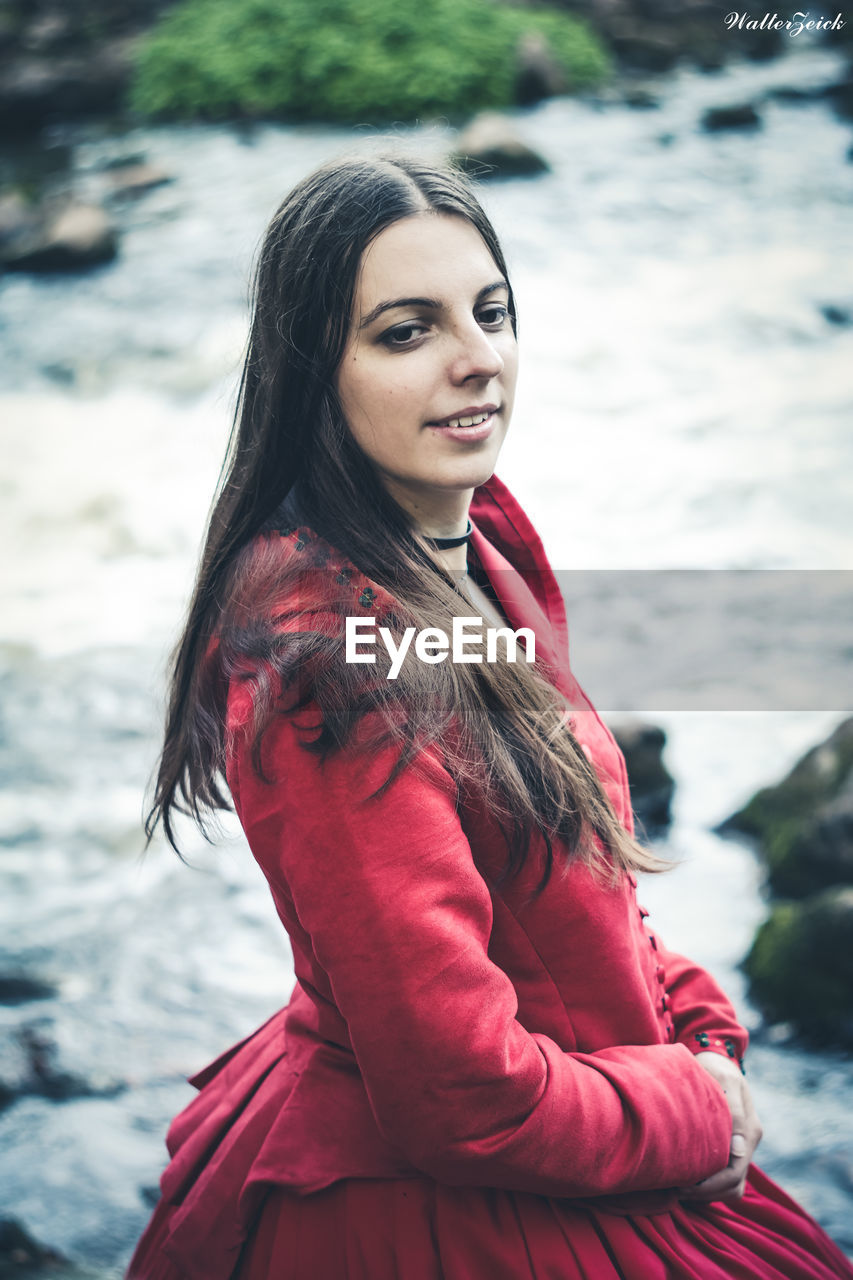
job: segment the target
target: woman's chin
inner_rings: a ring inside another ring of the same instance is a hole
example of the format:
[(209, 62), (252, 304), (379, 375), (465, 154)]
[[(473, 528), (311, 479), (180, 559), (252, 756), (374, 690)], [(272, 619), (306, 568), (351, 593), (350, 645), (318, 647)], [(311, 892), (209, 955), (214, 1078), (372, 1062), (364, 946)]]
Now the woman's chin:
[(436, 488), (456, 490), (467, 490), (474, 489), (487, 482), (494, 473), (497, 465), (499, 450), (491, 449), (479, 457), (467, 459), (465, 465), (457, 465), (444, 471), (437, 479)]
[(495, 472), (495, 463), (493, 462), (486, 466), (468, 469), (464, 472), (443, 479), (428, 487), (433, 489), (436, 493), (459, 492), (465, 492), (474, 490), (487, 482)]

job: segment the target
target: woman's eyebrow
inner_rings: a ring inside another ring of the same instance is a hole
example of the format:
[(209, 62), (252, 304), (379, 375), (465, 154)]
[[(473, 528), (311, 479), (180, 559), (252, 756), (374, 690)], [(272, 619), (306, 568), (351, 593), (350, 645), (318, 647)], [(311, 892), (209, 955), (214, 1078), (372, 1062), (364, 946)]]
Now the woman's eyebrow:
[[(423, 297), (405, 297), (381, 302), (362, 318), (359, 324), (360, 330), (368, 326), (384, 313), (395, 308), (412, 307), (419, 307), (440, 310), (443, 304), (440, 300)], [(508, 282), (502, 278), (483, 287), (476, 296), (477, 303), (490, 294), (500, 289), (508, 289)]]

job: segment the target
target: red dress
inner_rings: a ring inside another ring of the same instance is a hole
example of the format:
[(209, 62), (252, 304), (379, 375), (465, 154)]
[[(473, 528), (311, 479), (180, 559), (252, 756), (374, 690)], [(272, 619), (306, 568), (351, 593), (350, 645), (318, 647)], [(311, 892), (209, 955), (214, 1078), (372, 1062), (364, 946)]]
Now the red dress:
[[(263, 782), (252, 767), (249, 748), (250, 686), (235, 680), (229, 693), (229, 782), (238, 814), (292, 943), (297, 983), (289, 1006), (193, 1079), (200, 1093), (171, 1125), (161, 1200), (129, 1266), (128, 1280), (612, 1280), (853, 1278), (853, 1269), (817, 1225), (755, 1167), (738, 1207), (680, 1203), (670, 1188), (693, 1184), (726, 1165), (731, 1127), (725, 1095), (692, 1055), (704, 1047), (741, 1059), (748, 1039), (716, 982), (650, 933), (629, 875), (613, 886), (574, 863), (536, 898), (537, 863), (498, 890), (490, 887), (506, 853), (495, 819), (473, 796), (460, 804), (437, 751), (401, 774), (381, 797), (369, 798), (388, 774), (391, 753), (338, 752), (323, 763), (300, 747), (293, 720), (278, 716), (264, 739), (264, 771), (287, 782)], [(510, 623), (535, 629), (537, 656), (572, 704), (574, 725), (622, 822), (632, 822), (624, 763), (615, 743), (570, 674), (564, 603), (535, 531), (505, 488), (494, 478), (475, 494), (473, 548)], [(352, 577), (353, 614), (376, 615), (388, 602)], [(284, 533), (280, 554), (312, 556), (312, 532)]]

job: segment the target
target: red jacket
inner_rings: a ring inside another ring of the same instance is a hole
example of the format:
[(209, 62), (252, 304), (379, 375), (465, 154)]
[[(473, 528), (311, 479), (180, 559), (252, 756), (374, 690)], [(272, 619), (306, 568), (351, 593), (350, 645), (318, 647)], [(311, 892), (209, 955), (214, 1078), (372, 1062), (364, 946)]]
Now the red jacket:
[[(538, 868), (491, 893), (483, 875), (500, 867), (506, 850), (492, 816), (473, 800), (457, 811), (456, 792), (436, 753), (423, 768), (406, 770), (380, 798), (368, 798), (389, 773), (389, 757), (344, 750), (323, 763), (300, 747), (292, 720), (276, 717), (265, 741), (265, 762), (288, 781), (275, 786), (260, 780), (251, 765), (246, 729), (252, 702), (248, 684), (234, 683), (228, 701), (234, 744), (227, 775), (238, 814), (292, 943), (297, 983), (289, 1006), (192, 1080), (201, 1093), (173, 1124), (167, 1141), (173, 1159), (161, 1182), (166, 1199), (180, 1205), (165, 1251), (197, 1280), (226, 1278), (266, 1186), (274, 1182), (307, 1194), (342, 1178), (428, 1175), (446, 1183), (493, 1186), (574, 1198), (611, 1197), (615, 1209), (666, 1208), (671, 1187), (693, 1183), (725, 1166), (732, 1124), (723, 1092), (692, 1055), (702, 1047), (742, 1056), (747, 1041), (728, 1001), (708, 974), (670, 952), (648, 931), (631, 876), (610, 886), (578, 864), (554, 873), (542, 895), (529, 902)], [(473, 544), (512, 625), (534, 627), (537, 651), (573, 704), (575, 725), (622, 822), (632, 821), (622, 754), (569, 671), (567, 626), (561, 593), (531, 523), (500, 482), (492, 478), (475, 495)], [(299, 533), (284, 536), (282, 554), (296, 554)], [(375, 604), (359, 608), (355, 582), (353, 612), (375, 613)]]

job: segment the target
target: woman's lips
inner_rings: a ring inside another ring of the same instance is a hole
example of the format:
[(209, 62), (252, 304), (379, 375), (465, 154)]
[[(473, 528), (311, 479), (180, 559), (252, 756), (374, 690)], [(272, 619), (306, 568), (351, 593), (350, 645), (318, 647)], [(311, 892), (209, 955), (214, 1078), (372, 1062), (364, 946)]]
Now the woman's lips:
[(461, 414), (457, 418), (449, 419), (439, 423), (430, 423), (426, 426), (444, 437), (471, 443), (486, 439), (492, 432), (496, 423), (498, 408), (490, 409)]

